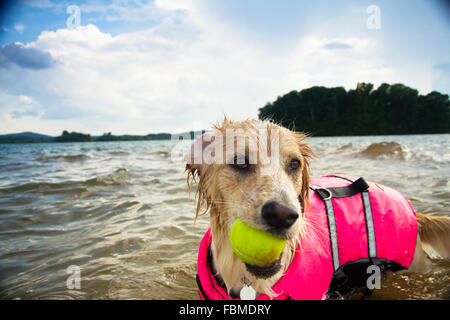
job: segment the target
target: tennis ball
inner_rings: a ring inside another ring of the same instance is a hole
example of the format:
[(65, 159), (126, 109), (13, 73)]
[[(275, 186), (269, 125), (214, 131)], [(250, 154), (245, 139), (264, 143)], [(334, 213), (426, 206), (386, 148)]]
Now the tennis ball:
[(230, 240), (231, 246), (236, 255), (243, 261), (251, 265), (262, 266), (276, 261), (283, 251), (285, 244), (285, 240), (267, 232), (253, 228), (246, 224), (241, 219), (237, 218), (233, 223), (230, 232)]

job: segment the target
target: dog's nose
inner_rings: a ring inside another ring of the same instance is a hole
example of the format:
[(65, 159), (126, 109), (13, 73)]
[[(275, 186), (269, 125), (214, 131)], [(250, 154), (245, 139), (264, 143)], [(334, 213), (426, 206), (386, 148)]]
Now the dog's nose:
[(280, 204), (275, 201), (269, 201), (264, 204), (261, 210), (261, 213), (264, 221), (271, 227), (278, 229), (285, 229), (293, 225), (299, 216), (297, 212), (285, 206)]

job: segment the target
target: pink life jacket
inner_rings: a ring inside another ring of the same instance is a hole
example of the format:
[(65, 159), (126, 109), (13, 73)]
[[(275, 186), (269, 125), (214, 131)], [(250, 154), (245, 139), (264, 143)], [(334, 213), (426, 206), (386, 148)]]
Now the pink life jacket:
[[(287, 271), (271, 289), (278, 295), (273, 299), (325, 299), (350, 294), (354, 288), (365, 288), (369, 276), (368, 267), (374, 265), (380, 267), (381, 272), (402, 270), (409, 267), (413, 258), (417, 233), (417, 221), (415, 212), (405, 197), (395, 190), (385, 186), (346, 176), (329, 175), (311, 179), (310, 188), (315, 192), (310, 192), (309, 203), (304, 217), (308, 224), (300, 239), (301, 244), (297, 248), (293, 259)], [(211, 232), (209, 228), (199, 245), (197, 282), (201, 299), (222, 300), (232, 299), (220, 277), (211, 271), (212, 257), (210, 250), (211, 240)], [(271, 299), (267, 295), (261, 294), (256, 299)]]

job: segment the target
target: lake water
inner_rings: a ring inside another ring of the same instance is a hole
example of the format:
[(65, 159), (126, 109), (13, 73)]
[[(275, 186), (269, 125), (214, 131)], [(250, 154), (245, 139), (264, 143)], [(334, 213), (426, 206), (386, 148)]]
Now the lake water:
[[(208, 217), (201, 217), (193, 225), (195, 188), (188, 194), (183, 164), (171, 161), (171, 152), (175, 142), (167, 141), (139, 141), (135, 142), (106, 142), (54, 144), (22, 144), (0, 145), (0, 299), (198, 299), (195, 277), (198, 245), (208, 226)], [(416, 211), (428, 214), (449, 214), (450, 188), (448, 179), (450, 175), (450, 135), (413, 135), (407, 136), (347, 137), (309, 138), (310, 143), (318, 156), (312, 163), (313, 176), (331, 173), (341, 173), (358, 176), (393, 187), (408, 197)], [(422, 275), (408, 274), (392, 276), (382, 283), (383, 288), (374, 292), (372, 298), (399, 299), (450, 298), (450, 262), (435, 259), (431, 274)], [(81, 289), (67, 289), (68, 266), (80, 269)]]

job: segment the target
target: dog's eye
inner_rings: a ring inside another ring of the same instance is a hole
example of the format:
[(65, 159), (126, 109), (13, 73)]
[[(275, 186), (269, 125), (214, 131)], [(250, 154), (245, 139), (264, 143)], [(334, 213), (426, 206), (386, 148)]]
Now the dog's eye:
[(239, 170), (247, 170), (249, 168), (249, 164), (245, 163), (246, 164), (233, 164), (233, 167)]
[(299, 160), (292, 160), (290, 163), (290, 169), (292, 170), (296, 170), (300, 168), (301, 164)]
[(244, 159), (240, 158), (242, 159), (235, 158), (234, 161), (233, 165), (232, 163), (233, 168), (240, 170), (248, 170), (249, 168), (249, 162), (247, 158)]

